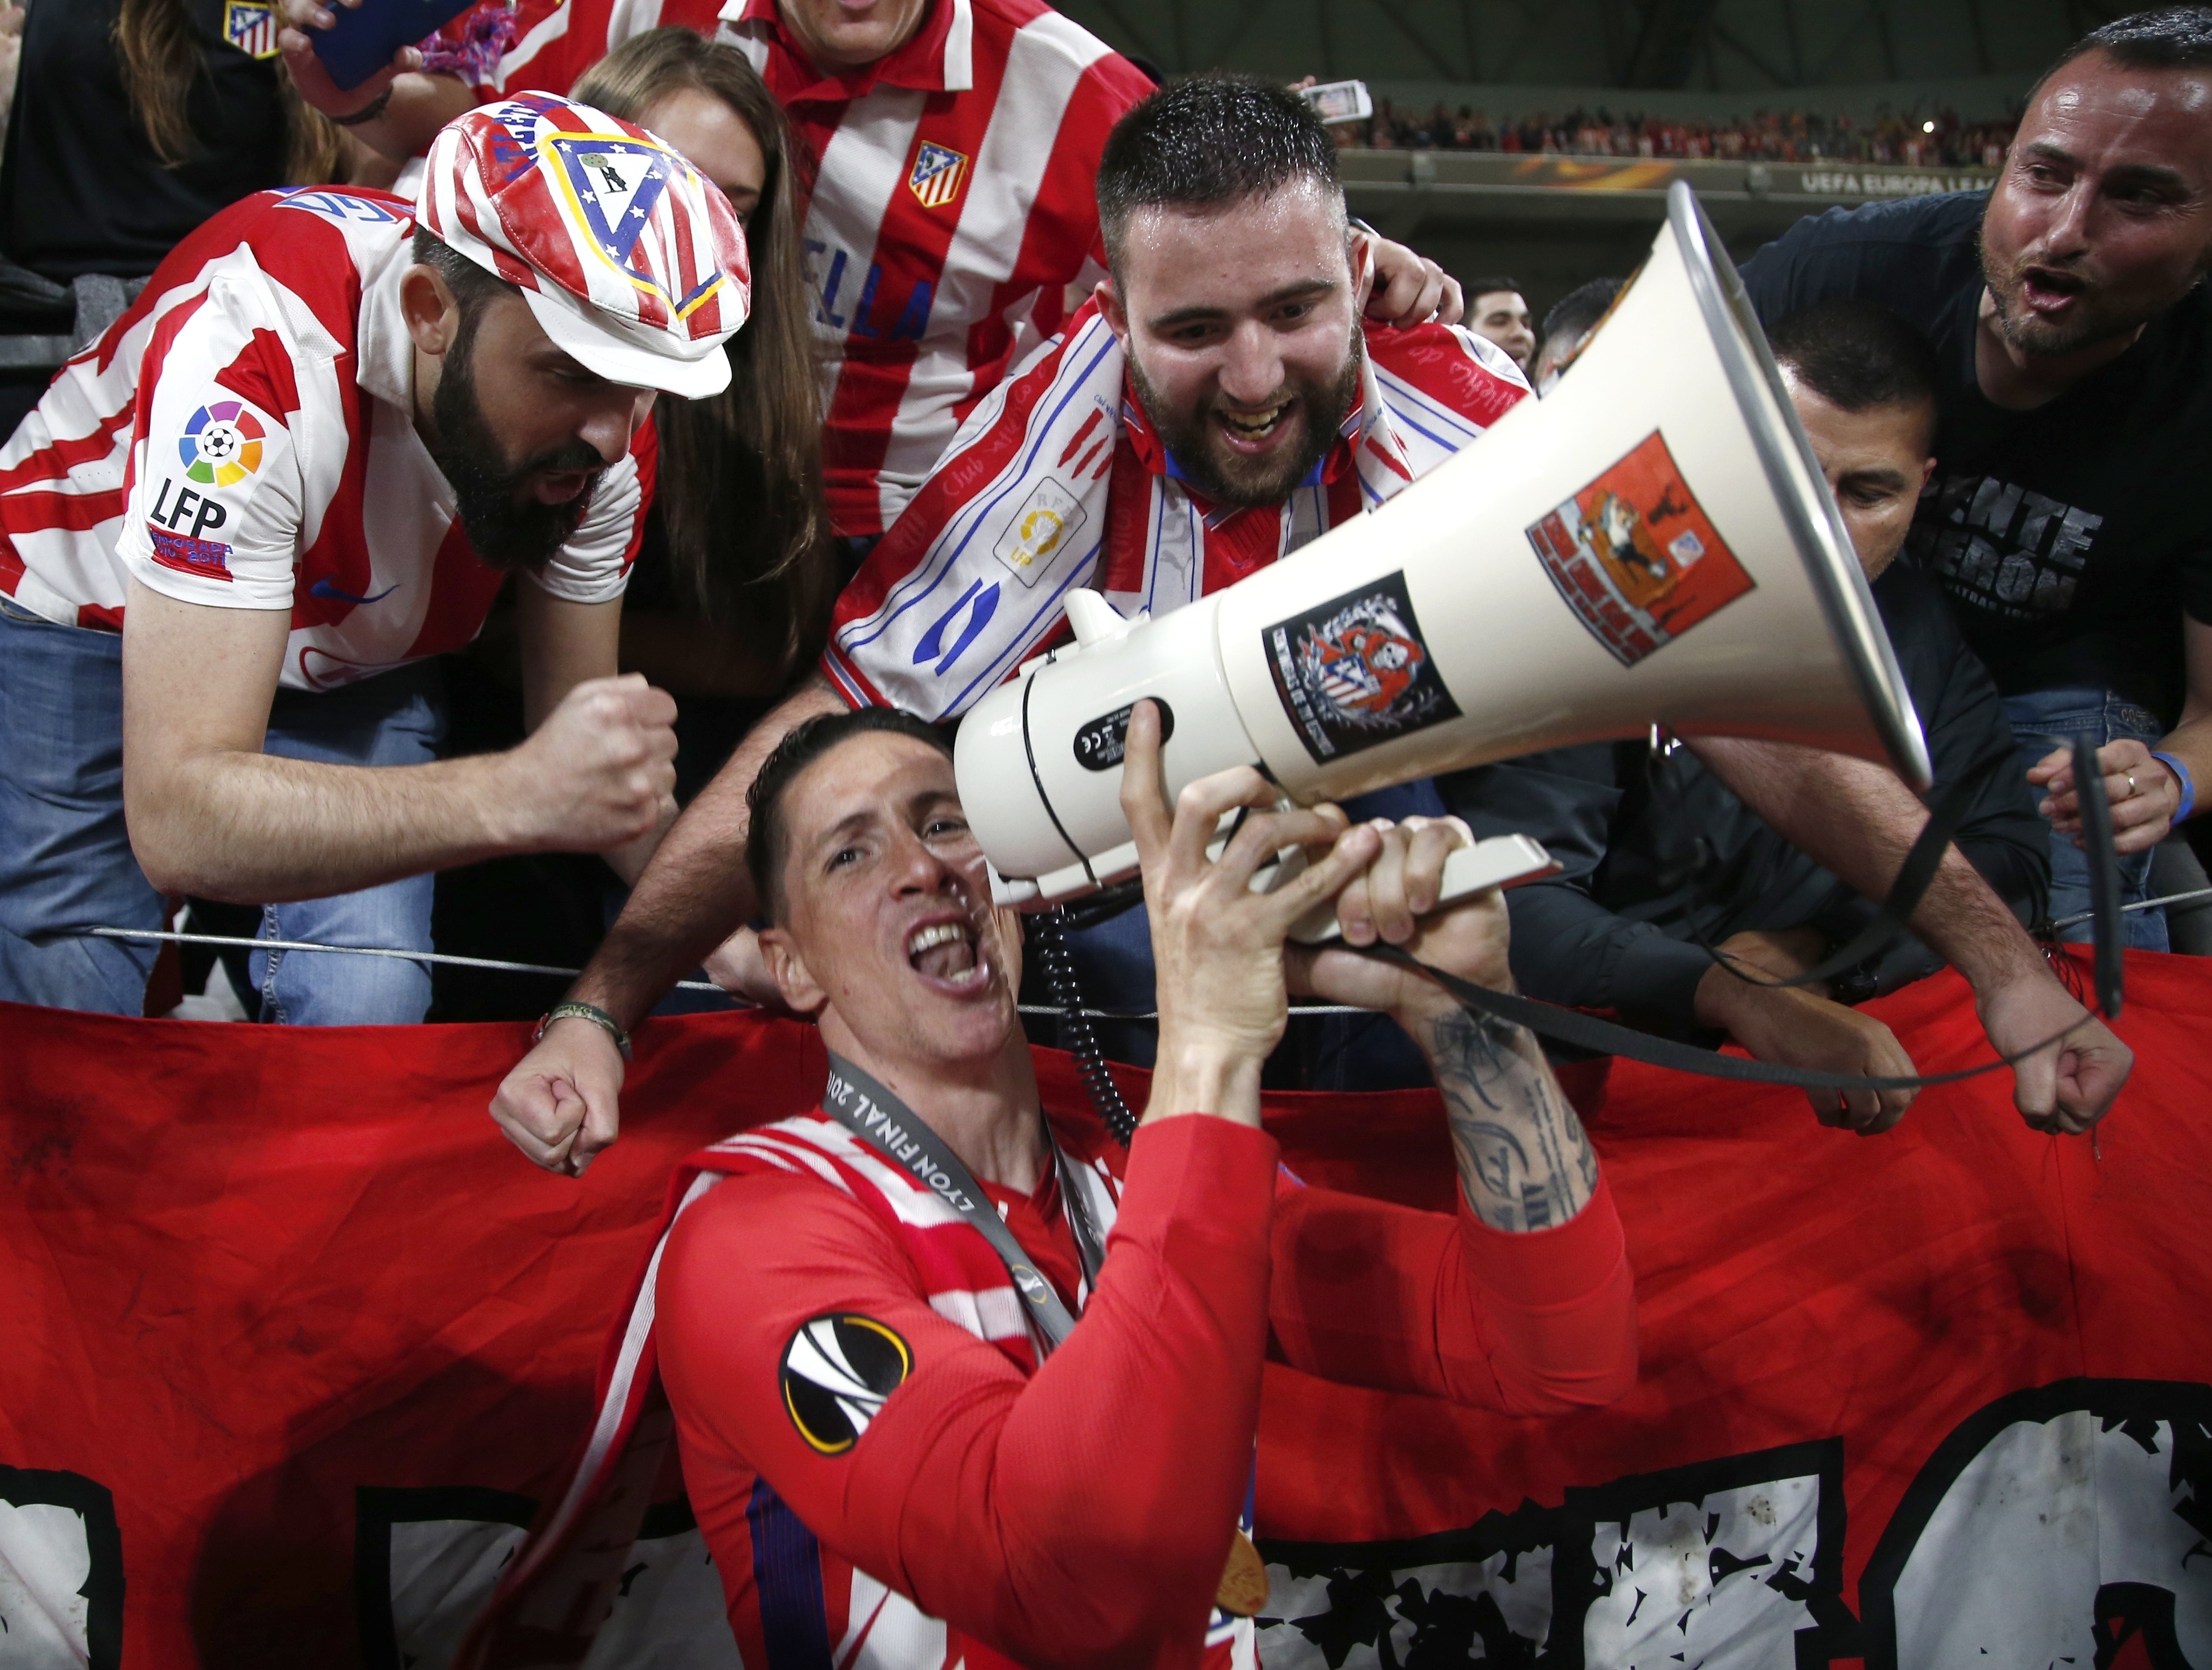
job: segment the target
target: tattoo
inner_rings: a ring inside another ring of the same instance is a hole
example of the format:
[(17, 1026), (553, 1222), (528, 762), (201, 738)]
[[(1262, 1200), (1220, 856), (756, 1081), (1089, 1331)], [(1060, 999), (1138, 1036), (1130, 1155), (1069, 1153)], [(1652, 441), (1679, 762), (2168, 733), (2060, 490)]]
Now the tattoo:
[(1492, 1193), (1510, 1197), (1516, 1168), (1525, 1173), (1528, 1168), (1526, 1154), (1519, 1141), (1504, 1126), (1471, 1119), (1455, 1121), (1455, 1139), (1461, 1154), (1462, 1166), (1472, 1164), (1476, 1169), (1485, 1187)]
[(1474, 1213), (1486, 1224), (1510, 1233), (1539, 1230), (1567, 1221), (1585, 1205), (1596, 1184), (1597, 1163), (1577, 1116), (1559, 1091), (1533, 1035), (1522, 1028), (1460, 1010), (1440, 1017), (1427, 1026), (1425, 1043), (1446, 1107), (1463, 1193)]

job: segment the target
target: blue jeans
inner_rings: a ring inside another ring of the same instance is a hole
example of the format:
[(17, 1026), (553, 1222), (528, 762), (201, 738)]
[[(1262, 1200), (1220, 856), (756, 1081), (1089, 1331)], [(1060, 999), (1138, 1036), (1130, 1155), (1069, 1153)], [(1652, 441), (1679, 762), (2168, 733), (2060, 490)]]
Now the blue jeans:
[[(2051, 752), (2084, 735), (2099, 749), (2122, 739), (2135, 739), (2153, 746), (2166, 732), (2156, 714), (2104, 689), (2079, 689), (2041, 691), (2006, 697), (2002, 705), (2018, 744), (2017, 766), (2023, 774)], [(2072, 835), (2051, 833), (2051, 881), (2049, 913), (2054, 922), (2090, 909), (2088, 859)], [(2164, 951), (2170, 948), (2163, 909), (2151, 909), (2123, 915), (2124, 943), (2132, 948)], [(2120, 902), (2124, 905), (2148, 898), (2153, 853), (2121, 854), (2118, 862)], [(2091, 924), (2084, 921), (2060, 931), (2061, 938), (2085, 944), (2092, 938)]]
[[(417, 765), (432, 762), (444, 731), (443, 677), (436, 664), (424, 662), (322, 693), (280, 689), (276, 694), (264, 751), (271, 755), (331, 764), (374, 767)], [(250, 975), (260, 995), (262, 1021), (304, 1025), (421, 1023), (432, 998), (430, 964), (397, 958), (258, 950), (249, 958)], [(264, 907), (260, 938), (429, 951), (435, 876), (425, 873), (348, 894)]]
[[(0, 598), (0, 999), (102, 1012), (140, 1014), (156, 945), (88, 938), (92, 927), (162, 928), (165, 907), (131, 853), (122, 802), (121, 639), (116, 634), (49, 623)], [(276, 692), (265, 750), (291, 757), (356, 765), (404, 765), (430, 761), (444, 722), (439, 671), (425, 664), (326, 693)], [(416, 1023), (428, 1010), (428, 966), (398, 959), (256, 951), (251, 965), (266, 1019), (309, 1024)], [(261, 937), (428, 950), (433, 879), (424, 876), (337, 897), (267, 908)]]
[(122, 807), (120, 635), (49, 623), (0, 597), (0, 999), (42, 1005), (135, 1015), (140, 1013), (157, 945), (84, 937), (82, 929), (96, 926), (155, 931), (163, 927), (163, 901), (141, 872), (130, 847)]

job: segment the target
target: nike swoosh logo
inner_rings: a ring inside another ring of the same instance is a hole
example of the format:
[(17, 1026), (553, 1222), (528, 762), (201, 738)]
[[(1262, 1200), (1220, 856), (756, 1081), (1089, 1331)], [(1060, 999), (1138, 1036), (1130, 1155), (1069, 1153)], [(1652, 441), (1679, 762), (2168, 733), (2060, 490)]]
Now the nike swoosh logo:
[(372, 596), (367, 597), (357, 596), (343, 591), (326, 577), (317, 580), (310, 589), (311, 596), (360, 605), (373, 604), (399, 588), (396, 584)]

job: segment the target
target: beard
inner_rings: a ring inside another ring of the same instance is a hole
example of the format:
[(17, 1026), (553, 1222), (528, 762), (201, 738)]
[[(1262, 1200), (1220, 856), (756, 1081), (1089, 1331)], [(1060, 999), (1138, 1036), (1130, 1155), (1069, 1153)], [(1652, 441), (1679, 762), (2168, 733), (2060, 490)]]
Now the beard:
[[(1990, 248), (1985, 231), (1978, 245), (1984, 281), (1992, 301), (1997, 330), (2008, 346), (2025, 356), (2057, 358), (2131, 335), (2179, 298), (2167, 298), (2154, 307), (2130, 307), (2112, 297), (2110, 287), (2076, 262), (2062, 264), (2038, 258), (2033, 249), (2008, 260)], [(2061, 289), (2070, 284), (2080, 297), (2073, 319), (2062, 323), (2041, 319), (2025, 305), (2023, 294), (2029, 270), (2035, 269), (2047, 280), (2056, 275)]]
[[(539, 571), (547, 564), (580, 525), (606, 462), (595, 449), (578, 438), (515, 465), (500, 449), (479, 403), (473, 368), (474, 321), (467, 321), (448, 355), (431, 403), (437, 441), (428, 448), (434, 463), (453, 489), (459, 518), (477, 558), (494, 569)], [(591, 478), (583, 490), (567, 501), (548, 504), (525, 492), (531, 477), (538, 473), (586, 473)]]
[(1301, 379), (1288, 380), (1268, 401), (1287, 397), (1291, 404), (1278, 423), (1298, 421), (1303, 426), (1296, 443), (1268, 457), (1249, 457), (1232, 452), (1212, 417), (1218, 401), (1211, 396), (1185, 412), (1173, 410), (1147, 379), (1133, 349), (1127, 356), (1126, 374), (1149, 422), (1188, 483), (1211, 502), (1244, 509), (1278, 504), (1326, 458), (1360, 393), (1364, 349), (1356, 331), (1344, 363), (1334, 380)]

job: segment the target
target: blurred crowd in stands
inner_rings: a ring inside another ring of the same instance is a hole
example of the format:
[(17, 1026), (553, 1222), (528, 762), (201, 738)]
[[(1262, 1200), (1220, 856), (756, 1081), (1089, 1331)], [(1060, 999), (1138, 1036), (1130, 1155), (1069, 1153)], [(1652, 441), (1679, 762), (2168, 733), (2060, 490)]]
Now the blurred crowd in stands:
[(1401, 108), (1385, 98), (1368, 121), (1338, 124), (1338, 143), (1349, 149), (1433, 150), (1577, 156), (1804, 162), (1819, 161), (1996, 170), (2002, 161), (2017, 121), (1967, 123), (1947, 107), (1924, 116), (1879, 115), (1871, 124), (1856, 124), (1849, 114), (1759, 110), (1748, 119), (1711, 120), (1578, 107), (1559, 116), (1541, 112), (1493, 123), (1486, 113), (1462, 104), (1455, 112), (1441, 102), (1426, 112)]

